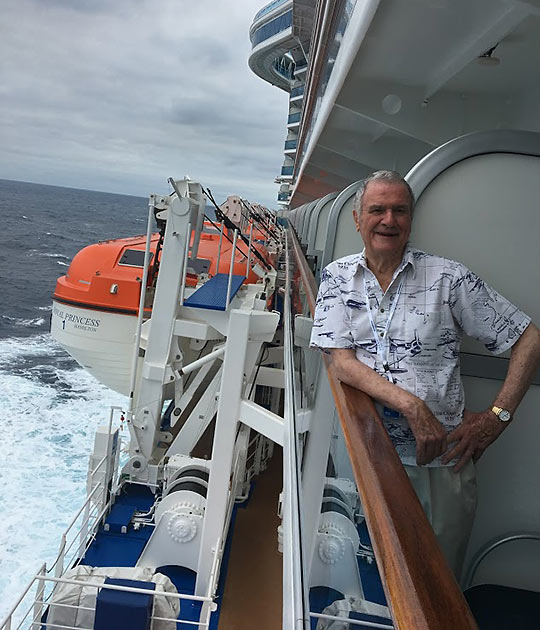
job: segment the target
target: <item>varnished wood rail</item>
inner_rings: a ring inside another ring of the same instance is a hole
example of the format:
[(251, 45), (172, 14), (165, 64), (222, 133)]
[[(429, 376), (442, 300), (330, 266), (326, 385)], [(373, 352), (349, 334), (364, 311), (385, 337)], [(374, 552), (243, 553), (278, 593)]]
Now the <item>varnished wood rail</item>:
[[(328, 357), (324, 355), (329, 380), (361, 499), (382, 582), (396, 628), (400, 630), (477, 630), (477, 625), (458, 585), (446, 562), (419, 501), (370, 397), (338, 380)], [(290, 230), (294, 258), (312, 315), (314, 314), (317, 286), (294, 232)]]

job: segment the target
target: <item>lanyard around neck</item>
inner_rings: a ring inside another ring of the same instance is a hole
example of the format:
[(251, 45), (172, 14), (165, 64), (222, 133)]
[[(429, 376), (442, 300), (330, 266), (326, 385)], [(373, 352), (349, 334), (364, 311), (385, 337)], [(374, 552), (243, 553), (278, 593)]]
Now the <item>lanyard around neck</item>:
[(364, 268), (363, 275), (364, 291), (366, 298), (367, 310), (369, 321), (377, 348), (377, 355), (382, 364), (385, 374), (389, 381), (393, 383), (393, 379), (389, 365), (390, 343), (388, 339), (388, 334), (392, 319), (396, 310), (398, 301), (403, 285), (403, 274), (395, 294), (394, 299), (387, 318), (383, 332), (379, 333), (375, 324), (367, 289), (366, 278), (366, 271)]

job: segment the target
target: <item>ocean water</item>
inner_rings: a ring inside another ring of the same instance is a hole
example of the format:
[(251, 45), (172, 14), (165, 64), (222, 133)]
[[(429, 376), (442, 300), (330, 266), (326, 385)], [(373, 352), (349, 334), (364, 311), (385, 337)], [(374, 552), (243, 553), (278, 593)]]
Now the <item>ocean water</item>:
[(61, 349), (48, 334), (52, 296), (57, 278), (65, 273), (74, 254), (86, 245), (111, 237), (123, 237), (146, 233), (147, 199), (136, 197), (0, 180), (0, 274), (3, 295), (0, 311), (0, 553), (0, 621), (43, 561), (51, 562), (57, 553), (60, 536), (84, 500), (87, 464), (96, 425), (107, 423), (110, 405), (125, 406), (126, 399), (97, 382)]

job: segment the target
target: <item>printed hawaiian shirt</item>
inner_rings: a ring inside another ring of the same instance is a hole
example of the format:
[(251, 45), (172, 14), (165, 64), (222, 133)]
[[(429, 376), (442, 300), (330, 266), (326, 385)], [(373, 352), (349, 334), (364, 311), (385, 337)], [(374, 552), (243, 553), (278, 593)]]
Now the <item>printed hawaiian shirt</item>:
[[(459, 352), (463, 333), (481, 341), (492, 354), (500, 354), (512, 346), (530, 323), (531, 319), (460, 263), (408, 247), (387, 291), (383, 292), (375, 276), (367, 267), (365, 252), (345, 257), (331, 263), (322, 272), (311, 338), (311, 346), (323, 349), (336, 348), (355, 348), (357, 359), (423, 400), (449, 433), (461, 422), (464, 409), (464, 392), (460, 374)], [(415, 439), (405, 418), (397, 412), (375, 402), (394, 445), (404, 464), (416, 465)], [(431, 465), (442, 466), (439, 457)]]

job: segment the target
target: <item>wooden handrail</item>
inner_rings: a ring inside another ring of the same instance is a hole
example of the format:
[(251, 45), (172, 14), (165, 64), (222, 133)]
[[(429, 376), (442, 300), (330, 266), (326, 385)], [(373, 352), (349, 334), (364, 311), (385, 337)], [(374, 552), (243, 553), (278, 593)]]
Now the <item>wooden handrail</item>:
[[(477, 630), (477, 625), (458, 585), (447, 564), (419, 501), (370, 397), (338, 380), (328, 356), (324, 355), (329, 380), (361, 499), (383, 586), (396, 628), (400, 630)], [(291, 228), (290, 233), (295, 260), (312, 315), (315, 309), (317, 285), (303, 254), (296, 236)]]

